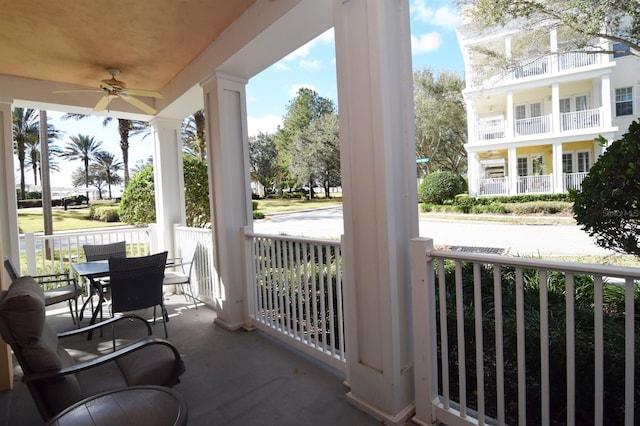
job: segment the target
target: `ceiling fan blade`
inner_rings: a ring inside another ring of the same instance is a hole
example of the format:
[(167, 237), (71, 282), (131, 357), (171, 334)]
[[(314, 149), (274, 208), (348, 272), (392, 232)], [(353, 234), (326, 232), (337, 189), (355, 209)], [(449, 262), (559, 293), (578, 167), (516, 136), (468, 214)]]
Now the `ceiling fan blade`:
[(149, 114), (154, 115), (155, 115), (157, 111), (153, 108), (149, 106), (141, 101), (131, 96), (121, 94), (120, 98), (129, 103), (135, 107)]
[(98, 102), (95, 106), (93, 110), (96, 111), (103, 111), (107, 108), (113, 97), (109, 95), (104, 95)]
[(75, 89), (73, 90), (60, 90), (52, 91), (52, 93), (89, 93), (87, 92), (94, 93), (101, 93), (102, 91), (103, 90), (91, 89)]
[(133, 95), (149, 97), (156, 98), (163, 98), (163, 97), (160, 93), (153, 91), (149, 90), (137, 89), (126, 89), (122, 92), (128, 95)]

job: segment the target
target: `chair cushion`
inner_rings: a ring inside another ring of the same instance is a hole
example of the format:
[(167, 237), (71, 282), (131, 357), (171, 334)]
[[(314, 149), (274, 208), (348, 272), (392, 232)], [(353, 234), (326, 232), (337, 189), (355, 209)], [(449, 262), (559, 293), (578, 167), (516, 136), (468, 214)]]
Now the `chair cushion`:
[(163, 285), (171, 285), (184, 283), (188, 282), (188, 276), (185, 274), (180, 273), (176, 272), (166, 271), (164, 275)]
[(31, 277), (27, 276), (18, 278), (14, 280), (0, 302), (0, 332), (6, 343), (13, 344), (15, 343), (20, 346), (27, 346), (36, 344), (41, 336), (45, 322), (44, 295), (40, 285)]
[(116, 360), (129, 386), (144, 385), (166, 385), (171, 382), (176, 373), (176, 360), (172, 350), (164, 345), (155, 344), (147, 346)]
[(45, 293), (45, 305), (47, 306), (72, 299), (74, 299), (79, 296), (82, 291), (80, 288), (72, 284), (64, 286), (49, 290)]

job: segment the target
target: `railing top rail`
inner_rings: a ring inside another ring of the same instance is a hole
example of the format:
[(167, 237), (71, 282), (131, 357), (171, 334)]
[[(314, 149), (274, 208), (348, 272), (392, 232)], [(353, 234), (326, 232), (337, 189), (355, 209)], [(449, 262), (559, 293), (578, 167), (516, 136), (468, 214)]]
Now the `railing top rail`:
[(323, 239), (303, 237), (289, 236), (285, 235), (263, 234), (248, 231), (244, 233), (246, 238), (269, 238), (281, 240), (285, 241), (298, 242), (321, 244), (337, 246), (341, 246), (341, 241), (339, 240)]
[(100, 228), (77, 230), (73, 230), (55, 231), (50, 235), (46, 235), (42, 232), (38, 232), (32, 233), (37, 238), (49, 238), (63, 236), (76, 235), (80, 233), (83, 235), (104, 234), (113, 233), (133, 231), (145, 231), (149, 229), (148, 227), (128, 226), (116, 226), (118, 227)]
[(446, 259), (450, 259), (492, 264), (503, 266), (521, 267), (526, 268), (546, 270), (553, 270), (576, 273), (588, 274), (627, 279), (640, 280), (640, 268), (618, 266), (590, 264), (571, 262), (566, 262), (519, 257), (515, 257), (490, 254), (448, 251), (444, 250), (432, 250), (426, 253), (427, 257)]

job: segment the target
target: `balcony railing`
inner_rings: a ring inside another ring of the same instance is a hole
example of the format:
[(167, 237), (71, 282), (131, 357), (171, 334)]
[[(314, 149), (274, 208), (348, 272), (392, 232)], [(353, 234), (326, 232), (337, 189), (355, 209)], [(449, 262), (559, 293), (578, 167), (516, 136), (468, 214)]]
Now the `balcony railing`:
[(519, 66), (514, 69), (512, 74), (514, 79), (519, 79), (533, 77), (548, 74), (551, 72), (550, 57), (546, 57), (538, 58)]
[(480, 182), (479, 195), (489, 196), (496, 195), (505, 195), (509, 194), (508, 177), (501, 178), (489, 178), (481, 179)]
[(476, 129), (476, 135), (477, 139), (482, 141), (489, 140), (501, 139), (506, 137), (506, 121), (494, 121), (492, 122), (481, 122), (477, 124)]
[(634, 424), (634, 405), (640, 398), (635, 357), (635, 341), (640, 330), (634, 309), (640, 301), (640, 269), (546, 261), (533, 259), (433, 250), (433, 241), (429, 239), (412, 240), (412, 285), (416, 406), (416, 419), (419, 424), (441, 423), (462, 425), (481, 424), (570, 424)]
[(180, 253), (181, 243), (188, 240), (198, 242), (198, 248), (195, 254), (192, 275), (191, 277), (194, 294), (198, 299), (209, 303), (215, 306), (217, 300), (222, 298), (220, 283), (215, 266), (213, 262), (216, 257), (212, 234), (212, 229), (195, 228), (176, 225), (174, 228), (174, 240), (176, 253)]
[(581, 190), (582, 186), (582, 182), (589, 172), (580, 172), (576, 173), (564, 173), (564, 191), (573, 190)]
[(249, 310), (253, 325), (284, 340), (310, 355), (315, 357), (344, 372), (346, 367), (343, 309), (342, 269), (343, 265), (341, 245), (340, 241), (327, 241), (259, 234), (246, 233), (248, 260), (248, 294), (251, 301)]
[(593, 109), (573, 112), (561, 113), (560, 116), (561, 131), (565, 132), (570, 131), (586, 129), (599, 128), (602, 122), (601, 115), (601, 108)]
[(549, 174), (547, 175), (519, 176), (518, 179), (518, 194), (548, 193), (551, 193), (553, 189), (552, 180), (552, 175)]
[(521, 119), (515, 120), (515, 133), (516, 137), (523, 136), (538, 135), (548, 133), (551, 131), (551, 115), (545, 115), (547, 116), (532, 117)]
[(591, 54), (583, 52), (570, 52), (559, 55), (558, 66), (560, 71), (571, 69), (589, 66), (594, 65), (600, 63), (601, 54), (595, 53)]

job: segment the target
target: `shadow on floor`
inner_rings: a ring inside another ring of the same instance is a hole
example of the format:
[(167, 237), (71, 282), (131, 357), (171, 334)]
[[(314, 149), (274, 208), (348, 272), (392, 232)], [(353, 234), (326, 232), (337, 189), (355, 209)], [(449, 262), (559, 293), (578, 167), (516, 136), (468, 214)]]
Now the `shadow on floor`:
[[(166, 302), (171, 318), (168, 324), (169, 340), (181, 351), (187, 369), (175, 389), (184, 396), (188, 404), (190, 425), (379, 425), (378, 421), (348, 403), (345, 397), (347, 390), (340, 373), (281, 343), (259, 331), (228, 331), (214, 324), (215, 311), (202, 304), (196, 311), (182, 296), (169, 296)], [(20, 371), (14, 359), (16, 369), (15, 386), (12, 391), (0, 392), (0, 419), (6, 419), (6, 425), (15, 426), (43, 424), (26, 387), (20, 380)], [(72, 349), (94, 353), (98, 350), (109, 350), (111, 346), (111, 331), (105, 331), (103, 339), (97, 336), (90, 342), (84, 339), (72, 340)], [(71, 328), (72, 322), (64, 305), (60, 304), (58, 309), (51, 310), (47, 319), (59, 332)], [(143, 334), (143, 330), (132, 324), (130, 329), (118, 329), (118, 338), (127, 338)], [(159, 320), (154, 327), (154, 334), (163, 338), (164, 332)], [(152, 315), (150, 310), (139, 314), (148, 317)]]

